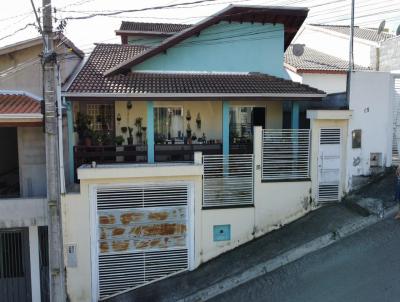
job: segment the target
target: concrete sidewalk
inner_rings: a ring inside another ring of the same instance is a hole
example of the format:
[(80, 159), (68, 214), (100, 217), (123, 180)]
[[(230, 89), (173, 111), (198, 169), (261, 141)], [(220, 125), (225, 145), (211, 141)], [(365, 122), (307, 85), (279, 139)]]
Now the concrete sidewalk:
[[(355, 211), (353, 206), (348, 207), (346, 203), (327, 205), (290, 224), (239, 247), (216, 258), (202, 265), (194, 271), (180, 274), (138, 289), (121, 294), (106, 301), (132, 301), (205, 301), (248, 281), (267, 273), (296, 260), (308, 254), (316, 251), (381, 220), (378, 215), (368, 215), (367, 211)], [(389, 185), (391, 180), (383, 179), (369, 186), (369, 190), (376, 196), (380, 190), (388, 191), (388, 187), (381, 184), (382, 180)], [(385, 216), (391, 215), (395, 212), (393, 207), (386, 207)], [(363, 198), (367, 198), (364, 194)]]

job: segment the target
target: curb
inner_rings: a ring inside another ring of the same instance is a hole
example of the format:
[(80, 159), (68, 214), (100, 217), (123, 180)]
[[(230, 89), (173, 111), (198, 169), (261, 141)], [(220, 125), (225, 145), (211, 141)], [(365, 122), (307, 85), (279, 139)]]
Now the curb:
[(178, 300), (178, 302), (195, 302), (206, 301), (245, 283), (275, 270), (281, 267), (297, 260), (307, 255), (330, 245), (342, 239), (358, 232), (367, 227), (395, 214), (397, 210), (397, 207), (393, 207), (387, 210), (386, 210), (382, 218), (372, 215), (346, 224), (339, 228), (284, 253), (274, 258), (256, 265), (236, 275), (227, 278), (207, 288), (200, 290), (193, 294)]

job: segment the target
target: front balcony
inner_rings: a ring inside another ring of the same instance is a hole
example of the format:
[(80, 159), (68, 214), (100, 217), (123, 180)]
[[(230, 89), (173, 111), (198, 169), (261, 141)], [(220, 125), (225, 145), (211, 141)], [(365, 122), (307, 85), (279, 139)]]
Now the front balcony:
[(253, 126), (272, 127), (276, 125), (280, 128), (282, 124), (282, 105), (278, 102), (267, 102), (257, 101), (251, 102), (241, 101), (229, 102), (220, 100), (176, 101), (116, 101), (112, 102), (103, 100), (96, 102), (80, 101), (72, 103), (69, 119), (70, 129), (69, 136), (73, 138), (70, 153), (71, 171), (77, 181), (76, 169), (83, 164), (90, 164), (94, 162), (99, 164), (126, 163), (193, 162), (195, 152), (201, 152), (205, 155), (234, 154), (253, 154)]

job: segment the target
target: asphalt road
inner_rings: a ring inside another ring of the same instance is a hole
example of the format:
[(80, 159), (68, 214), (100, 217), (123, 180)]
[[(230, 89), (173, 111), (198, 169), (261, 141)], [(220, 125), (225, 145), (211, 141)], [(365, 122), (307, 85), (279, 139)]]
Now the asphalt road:
[(213, 299), (212, 302), (233, 302), (237, 301), (244, 302), (262, 301), (285, 302), (375, 302), (400, 302), (400, 222), (389, 218), (350, 237), (344, 239), (335, 244), (303, 258), (293, 263), (238, 287)]

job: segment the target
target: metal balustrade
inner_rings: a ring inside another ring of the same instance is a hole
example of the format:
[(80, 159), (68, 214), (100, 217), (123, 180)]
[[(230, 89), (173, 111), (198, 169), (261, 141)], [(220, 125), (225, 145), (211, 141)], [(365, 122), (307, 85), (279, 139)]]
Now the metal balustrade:
[(254, 159), (253, 154), (236, 154), (234, 155), (204, 155), (203, 158), (204, 171), (203, 182), (203, 207), (217, 207), (253, 205)]
[(310, 151), (311, 131), (308, 129), (263, 129), (262, 144), (262, 180), (269, 181), (300, 180), (305, 180), (310, 178)]

